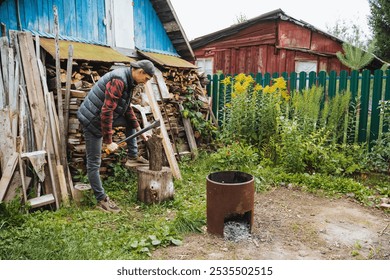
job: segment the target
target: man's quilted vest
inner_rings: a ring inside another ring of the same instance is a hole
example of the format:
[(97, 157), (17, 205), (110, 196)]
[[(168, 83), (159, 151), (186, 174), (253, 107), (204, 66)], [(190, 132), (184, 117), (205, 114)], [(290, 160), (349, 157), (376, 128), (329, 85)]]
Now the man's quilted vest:
[(109, 72), (99, 79), (97, 83), (92, 88), (81, 105), (77, 113), (78, 118), (83, 127), (98, 137), (102, 137), (101, 128), (101, 110), (104, 103), (106, 86), (109, 81), (113, 79), (121, 79), (124, 83), (124, 90), (121, 98), (118, 102), (118, 104), (114, 112), (113, 118), (115, 119), (120, 116), (123, 116), (129, 106), (132, 99), (133, 90), (135, 86), (131, 73), (131, 67), (127, 67), (125, 68), (120, 68)]

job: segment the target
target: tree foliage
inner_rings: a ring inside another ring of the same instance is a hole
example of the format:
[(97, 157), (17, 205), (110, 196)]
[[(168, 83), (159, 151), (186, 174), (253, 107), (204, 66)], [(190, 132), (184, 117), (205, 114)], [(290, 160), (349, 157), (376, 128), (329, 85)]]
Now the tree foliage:
[(327, 26), (327, 32), (340, 39), (354, 46), (359, 48), (366, 49), (370, 45), (371, 41), (371, 34), (367, 34), (356, 22), (351, 21), (347, 22), (346, 20), (338, 19), (333, 26)]
[(390, 61), (390, 0), (369, 0), (370, 9), (372, 14), (368, 17), (369, 19), (369, 24), (373, 32), (376, 43), (376, 54), (381, 58), (387, 61)]
[(239, 24), (247, 21), (248, 19), (246, 15), (242, 13), (240, 13), (240, 14), (236, 16), (235, 24)]
[(332, 27), (326, 26), (329, 33), (344, 41), (343, 46), (343, 52), (339, 52), (336, 54), (339, 60), (346, 66), (354, 70), (359, 70), (363, 68), (367, 65), (372, 61), (374, 57), (373, 53), (375, 49), (374, 47), (375, 41), (371, 40), (371, 35), (367, 35), (363, 29), (355, 22), (347, 22), (346, 20), (342, 20), (338, 19)]
[(374, 45), (372, 44), (369, 46), (367, 51), (365, 51), (358, 47), (356, 47), (348, 43), (343, 43), (342, 47), (343, 49), (343, 53), (339, 52), (336, 53), (337, 56), (341, 63), (350, 68), (354, 70), (359, 70), (363, 68), (367, 65), (372, 61), (374, 57), (372, 54), (373, 48), (374, 50)]

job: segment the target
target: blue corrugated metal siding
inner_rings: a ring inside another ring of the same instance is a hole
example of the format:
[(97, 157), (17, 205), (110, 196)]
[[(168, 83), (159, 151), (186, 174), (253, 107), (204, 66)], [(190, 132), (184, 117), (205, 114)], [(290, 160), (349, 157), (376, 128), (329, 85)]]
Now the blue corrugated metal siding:
[(0, 5), (0, 22), (2, 22), (6, 24), (8, 28), (8, 26), (14, 26), (14, 29), (18, 28), (17, 27), (17, 21), (16, 12), (15, 1), (13, 1), (7, 0)]
[(135, 44), (136, 48), (141, 50), (169, 54), (174, 55), (178, 55), (164, 28), (153, 7), (149, 0), (134, 0), (134, 24)]
[[(106, 28), (103, 22), (105, 15), (105, 0), (19, 0), (21, 25), (23, 30), (28, 30), (38, 34), (49, 36), (54, 34), (54, 24), (53, 5), (57, 5), (60, 29), (59, 33), (62, 38), (90, 43), (107, 44)], [(5, 0), (0, 7), (0, 21), (6, 24), (8, 29), (17, 30), (17, 16), (15, 2), (14, 0)]]

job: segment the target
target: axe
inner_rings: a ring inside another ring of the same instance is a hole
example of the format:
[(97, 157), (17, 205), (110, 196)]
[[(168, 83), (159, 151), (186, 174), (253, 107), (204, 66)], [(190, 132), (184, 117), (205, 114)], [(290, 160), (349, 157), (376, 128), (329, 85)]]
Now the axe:
[[(161, 124), (159, 119), (157, 120), (156, 120), (151, 124), (148, 126), (147, 126), (133, 134), (118, 142), (117, 143), (118, 145), (124, 142), (134, 138), (144, 133), (145, 132), (157, 127), (159, 127)], [(108, 156), (110, 153), (109, 149), (106, 149), (105, 151)]]

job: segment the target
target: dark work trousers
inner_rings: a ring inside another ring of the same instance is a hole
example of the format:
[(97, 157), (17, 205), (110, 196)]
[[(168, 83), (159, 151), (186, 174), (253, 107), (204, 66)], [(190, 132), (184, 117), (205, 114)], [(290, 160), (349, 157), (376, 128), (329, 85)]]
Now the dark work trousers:
[[(100, 175), (101, 158), (102, 144), (102, 137), (98, 137), (93, 134), (84, 128), (84, 136), (86, 144), (86, 149), (87, 171), (88, 179), (97, 201), (103, 200), (107, 196), (101, 182)], [(113, 123), (113, 127), (122, 126), (126, 128), (125, 133), (126, 137), (130, 136), (136, 132), (136, 129), (131, 127), (126, 121), (124, 117), (120, 117), (115, 119)], [(127, 152), (129, 158), (137, 157), (138, 153), (137, 143), (137, 139), (133, 138), (127, 142), (128, 151)]]

